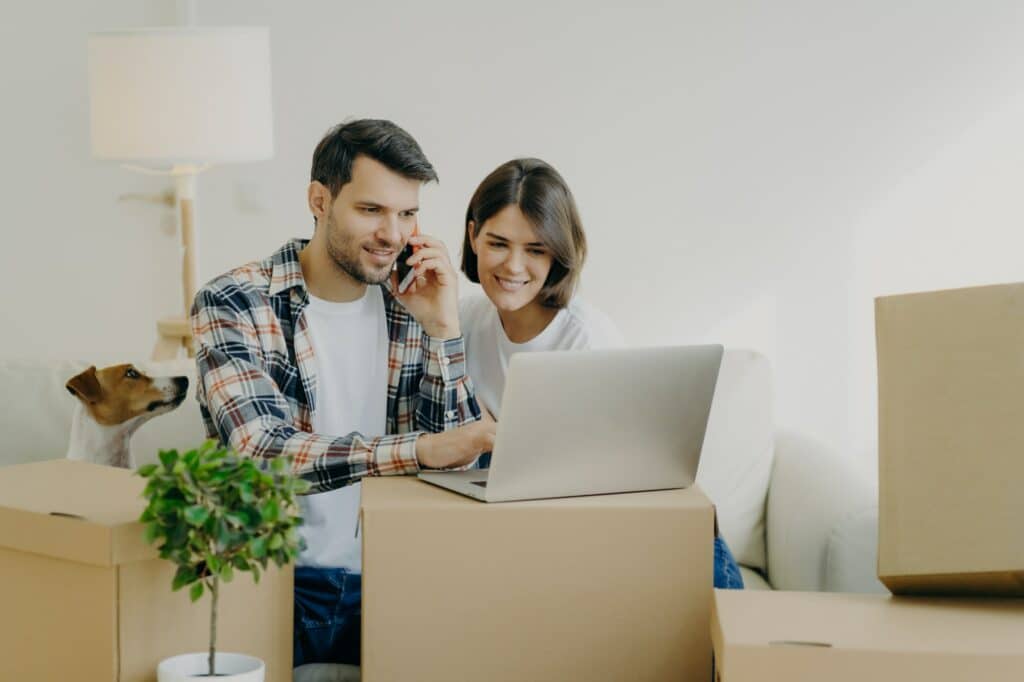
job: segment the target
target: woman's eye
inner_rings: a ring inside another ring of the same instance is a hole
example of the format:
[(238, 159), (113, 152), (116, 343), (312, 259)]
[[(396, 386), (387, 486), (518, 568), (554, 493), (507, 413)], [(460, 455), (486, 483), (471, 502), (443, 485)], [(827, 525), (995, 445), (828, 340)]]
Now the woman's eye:
[(538, 256), (544, 256), (546, 252), (542, 250), (534, 249), (529, 251), (530, 254)]
[(489, 244), (491, 248), (504, 248), (505, 244), (501, 243), (493, 242)]

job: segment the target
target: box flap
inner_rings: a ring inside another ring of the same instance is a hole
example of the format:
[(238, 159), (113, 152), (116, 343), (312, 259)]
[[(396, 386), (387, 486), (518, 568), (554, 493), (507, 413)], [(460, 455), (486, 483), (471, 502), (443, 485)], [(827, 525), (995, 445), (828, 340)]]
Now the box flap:
[(141, 495), (146, 481), (127, 470), (62, 459), (0, 468), (0, 546), (102, 566), (150, 558), (157, 555), (156, 550), (144, 543), (141, 524), (137, 520), (146, 505)]

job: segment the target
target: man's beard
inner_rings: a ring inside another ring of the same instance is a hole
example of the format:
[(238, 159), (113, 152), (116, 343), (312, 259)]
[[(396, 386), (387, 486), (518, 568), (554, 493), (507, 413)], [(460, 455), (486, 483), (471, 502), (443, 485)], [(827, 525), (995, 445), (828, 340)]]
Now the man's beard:
[[(380, 284), (388, 279), (391, 273), (391, 266), (385, 266), (378, 271), (368, 271), (361, 262), (359, 257), (362, 251), (362, 247), (349, 237), (342, 235), (332, 217), (328, 216), (326, 245), (328, 253), (337, 265), (351, 277), (361, 283), (371, 285)], [(381, 248), (396, 248), (392, 245), (385, 243), (377, 245)]]

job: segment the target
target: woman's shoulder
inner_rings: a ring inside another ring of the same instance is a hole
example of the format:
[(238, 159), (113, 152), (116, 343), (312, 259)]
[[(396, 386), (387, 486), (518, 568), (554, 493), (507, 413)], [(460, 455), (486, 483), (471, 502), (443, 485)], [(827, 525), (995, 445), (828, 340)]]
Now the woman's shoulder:
[(495, 310), (493, 305), (483, 293), (472, 293), (459, 299), (459, 316), (460, 324), (464, 330), (487, 324), (489, 319), (495, 316)]
[(566, 336), (572, 343), (572, 347), (576, 349), (593, 349), (615, 347), (623, 345), (623, 338), (618, 328), (612, 320), (606, 313), (596, 306), (583, 299), (576, 297), (571, 300), (565, 311), (566, 320), (565, 325)]
[(479, 314), (494, 306), (482, 292), (471, 292), (459, 298), (459, 310), (460, 314)]

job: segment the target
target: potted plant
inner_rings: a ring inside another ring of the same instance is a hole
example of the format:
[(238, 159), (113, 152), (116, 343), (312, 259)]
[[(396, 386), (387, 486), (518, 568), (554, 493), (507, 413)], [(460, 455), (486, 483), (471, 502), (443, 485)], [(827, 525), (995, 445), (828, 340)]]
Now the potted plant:
[(231, 582), (236, 571), (249, 571), (256, 582), (271, 560), (280, 568), (296, 558), (305, 545), (296, 529), (302, 522), (295, 496), (308, 491), (309, 483), (291, 475), (288, 458), (275, 458), (262, 470), (251, 458), (242, 457), (211, 440), (181, 455), (175, 450), (159, 451), (160, 464), (142, 466), (137, 473), (148, 480), (143, 495), (149, 502), (139, 519), (145, 524), (145, 539), (151, 544), (159, 542), (160, 557), (174, 562), (178, 567), (171, 586), (175, 591), (188, 587), (192, 603), (208, 592), (211, 598), (209, 652), (186, 654), (163, 660), (158, 667), (158, 682), (167, 682), (214, 676), (238, 682), (263, 682), (265, 666), (262, 660), (247, 655), (216, 653), (218, 598), (222, 582)]

